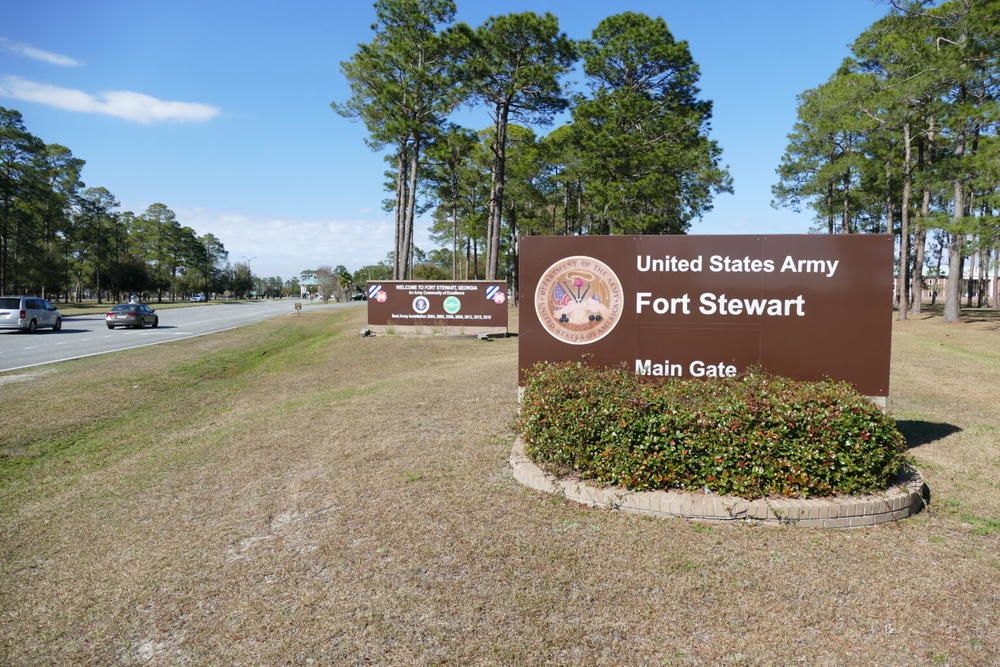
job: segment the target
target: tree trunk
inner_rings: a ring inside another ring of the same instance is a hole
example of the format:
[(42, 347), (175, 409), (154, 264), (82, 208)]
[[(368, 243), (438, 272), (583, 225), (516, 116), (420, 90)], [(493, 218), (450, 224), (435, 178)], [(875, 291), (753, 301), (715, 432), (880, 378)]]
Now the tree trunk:
[(909, 307), (908, 299), (910, 282), (909, 261), (910, 250), (909, 241), (909, 214), (912, 179), (911, 169), (912, 155), (910, 125), (907, 121), (904, 125), (904, 179), (902, 201), (900, 239), (900, 262), (898, 319), (903, 320), (907, 318)]
[(504, 102), (496, 106), (496, 115), (494, 145), (494, 162), (491, 177), (491, 196), (489, 204), (489, 220), (487, 232), (487, 257), (486, 280), (495, 280), (498, 272), (499, 251), (505, 181), (505, 160), (507, 125), (509, 110), (509, 102)]
[[(973, 299), (975, 287), (975, 277), (977, 273), (977, 264), (978, 256), (975, 252), (971, 252), (965, 260), (968, 264), (969, 268), (969, 277), (965, 284), (966, 290), (966, 307), (971, 308), (973, 304)], [(975, 241), (975, 237), (973, 237), (973, 244)], [(965, 272), (963, 266), (963, 276)]]
[(409, 181), (407, 189), (408, 202), (404, 228), (404, 264), (402, 265), (403, 275), (402, 279), (409, 279), (412, 275), (411, 254), (413, 250), (413, 232), (415, 213), (417, 175), (421, 145), (420, 137), (415, 135), (410, 156), (409, 172)]
[(575, 232), (577, 236), (582, 234), (584, 214), (583, 195), (583, 186), (582, 181), (578, 181), (575, 194), (576, 194), (576, 212), (575, 223), (576, 221)]
[[(953, 218), (954, 229), (949, 233), (949, 273), (945, 290), (945, 303), (943, 317), (945, 322), (954, 323), (960, 321), (960, 305), (962, 276), (961, 271), (962, 248), (965, 235), (961, 232), (962, 220), (966, 211), (964, 185), (961, 173), (957, 173), (953, 182), (954, 201)], [(959, 138), (954, 151), (957, 159), (961, 162), (965, 149), (965, 135)]]
[(850, 187), (850, 172), (848, 170), (843, 179), (842, 206), (842, 233), (849, 234), (853, 232), (851, 222), (849, 197)]
[(510, 218), (510, 225), (511, 237), (510, 270), (508, 276), (510, 286), (507, 292), (512, 293), (513, 298), (510, 300), (517, 306), (517, 293), (519, 260), (518, 256), (517, 225), (516, 209), (512, 207)]
[(4, 294), (8, 293), (7, 284), (7, 270), (8, 244), (7, 235), (1, 232), (0, 233), (0, 294)]
[[(570, 187), (567, 182), (563, 190), (563, 234), (569, 234), (570, 191)], [(553, 218), (552, 222), (553, 226), (553, 235), (558, 235), (557, 220), (555, 205), (553, 208)]]
[[(960, 309), (962, 273), (962, 248), (964, 240), (964, 235), (956, 230), (948, 234), (949, 272), (945, 287), (945, 302), (943, 316), (945, 322), (953, 323), (960, 321)], [(962, 204), (961, 197), (961, 184), (956, 181), (956, 206)]]
[(474, 280), (478, 279), (478, 246), (477, 242), (474, 238), (472, 242), (473, 262), (473, 272), (472, 279)]
[(940, 271), (944, 248), (943, 240), (939, 245), (937, 255), (934, 276), (934, 288), (931, 297), (931, 305), (934, 306), (938, 297), (940, 282)]
[(100, 228), (100, 220), (99, 217), (96, 221), (97, 232), (96, 255), (96, 259), (95, 263), (96, 267), (96, 281), (97, 303), (102, 304), (101, 274), (101, 267), (103, 260), (101, 249), (101, 241), (102, 231)]
[(8, 265), (9, 249), (8, 244), (9, 214), (11, 207), (10, 199), (5, 197), (3, 200), (3, 204), (0, 208), (0, 294), (8, 294)]
[(988, 265), (989, 259), (988, 252), (984, 247), (979, 254), (979, 269), (977, 283), (977, 308), (983, 308), (986, 300), (986, 288), (988, 284)]
[(995, 260), (991, 286), (991, 291), (993, 298), (992, 308), (1000, 308), (1000, 242), (993, 249), (993, 255)]
[[(924, 286), (924, 266), (926, 253), (927, 231), (922, 227), (918, 227), (914, 233), (914, 238), (915, 254), (912, 279), (912, 287), (910, 309), (910, 315), (919, 315), (922, 311), (922, 305)], [(922, 221), (926, 221), (926, 213), (922, 212), (921, 217)], [(925, 191), (925, 195), (929, 195), (929, 191)]]
[(452, 231), (453, 235), (452, 258), (452, 280), (457, 280), (458, 278), (457, 268), (458, 256), (458, 229), (457, 210), (453, 203), (451, 210), (452, 221), (453, 227)]
[[(916, 256), (914, 265), (913, 290), (916, 295), (911, 301), (910, 313), (916, 315), (921, 313), (923, 284), (923, 268), (926, 240), (926, 226), (929, 215), (931, 192), (925, 185), (923, 192), (920, 217), (922, 222), (915, 232), (915, 242)], [(935, 130), (934, 116), (930, 116), (928, 120), (928, 132), (926, 154), (927, 170), (933, 165)], [(922, 141), (919, 146), (918, 164), (921, 172), (925, 171), (924, 161), (925, 149)]]
[(69, 268), (69, 244), (67, 238), (63, 243), (63, 275), (61, 280), (64, 291), (64, 303), (69, 304), (70, 280), (68, 272)]
[(465, 248), (465, 260), (463, 274), (463, 279), (468, 281), (469, 277), (469, 269), (471, 265), (471, 253), (472, 241), (471, 237), (466, 239)]
[(397, 280), (402, 279), (400, 268), (401, 259), (403, 255), (403, 233), (406, 205), (406, 193), (405, 176), (406, 170), (405, 147), (400, 145), (397, 152), (396, 204), (395, 209), (395, 224), (393, 270), (392, 279)]
[(828, 233), (831, 235), (835, 233), (835, 217), (833, 207), (833, 203), (834, 199), (833, 194), (833, 185), (832, 181), (828, 183), (827, 190), (827, 200), (828, 222)]
[(926, 230), (919, 228), (914, 231), (914, 259), (911, 277), (910, 315), (917, 315), (921, 313), (924, 283), (923, 270), (923, 266), (925, 259)]
[[(891, 163), (887, 160), (883, 164), (885, 174), (886, 186), (884, 207), (885, 207), (886, 224), (885, 226), (886, 232), (892, 236), (894, 243), (898, 235), (895, 225), (891, 183)], [(904, 256), (902, 252), (903, 245), (901, 241), (899, 247), (898, 260), (894, 262), (893, 296), (894, 304), (898, 312), (902, 298), (901, 294), (902, 288), (902, 265)]]

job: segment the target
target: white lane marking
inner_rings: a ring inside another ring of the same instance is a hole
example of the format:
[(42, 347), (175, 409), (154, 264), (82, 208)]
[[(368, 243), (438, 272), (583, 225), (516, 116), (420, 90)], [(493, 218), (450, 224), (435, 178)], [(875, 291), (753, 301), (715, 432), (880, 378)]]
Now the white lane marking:
[(0, 372), (4, 372), (67, 361), (101, 355), (115, 352), (124, 351), (171, 342), (188, 338), (192, 338), (215, 334), (239, 328), (245, 325), (238, 325), (230, 327), (207, 332), (192, 334), (179, 334), (184, 338), (176, 339), (165, 339), (136, 345), (132, 345), (125, 347), (74, 356), (15, 367), (0, 369)]
[[(84, 358), (121, 351), (162, 344), (179, 340), (204, 336), (236, 329), (251, 323), (244, 323), (221, 329), (200, 333), (189, 334), (177, 333), (181, 338), (166, 339), (130, 346), (69, 357), (8, 368), (0, 368), (0, 372), (6, 372), (55, 363)], [(321, 309), (364, 305), (359, 303), (348, 302), (321, 306)], [(274, 315), (288, 314), (279, 312)]]
[(36, 346), (31, 346), (23, 348), (25, 350), (30, 350), (35, 349), (38, 347)]

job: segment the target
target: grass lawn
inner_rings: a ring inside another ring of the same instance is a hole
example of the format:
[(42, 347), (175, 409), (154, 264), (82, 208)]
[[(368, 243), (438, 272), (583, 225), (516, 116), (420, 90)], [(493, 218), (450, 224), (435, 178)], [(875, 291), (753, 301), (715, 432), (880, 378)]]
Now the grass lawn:
[(870, 529), (835, 531), (753, 526), (713, 526), (591, 509), (523, 488), (512, 479), (506, 462), (514, 435), (517, 339), (358, 337), (366, 311), (363, 307), (332, 311), (313, 310), (182, 342), (0, 374), (0, 561), (0, 664), (108, 663), (634, 665), (672, 664), (991, 665), (1000, 662), (1000, 323), (989, 318), (947, 326), (935, 315), (894, 324), (891, 411), (900, 421), (933, 494), (930, 509), (904, 522)]

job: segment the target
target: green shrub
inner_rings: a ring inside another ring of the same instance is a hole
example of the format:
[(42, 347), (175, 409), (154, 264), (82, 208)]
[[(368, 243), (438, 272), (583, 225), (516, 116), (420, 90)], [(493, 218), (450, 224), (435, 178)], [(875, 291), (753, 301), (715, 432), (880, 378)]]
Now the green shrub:
[(598, 369), (577, 363), (541, 364), (528, 372), (519, 421), (527, 455), (536, 462), (556, 471), (572, 471), (584, 478), (635, 490), (674, 489), (709, 492), (751, 498), (766, 496), (809, 497), (880, 492), (888, 487), (904, 462), (905, 442), (892, 419), (846, 383), (827, 380), (816, 382), (797, 381), (754, 371), (728, 380), (685, 380), (641, 377), (625, 369)]

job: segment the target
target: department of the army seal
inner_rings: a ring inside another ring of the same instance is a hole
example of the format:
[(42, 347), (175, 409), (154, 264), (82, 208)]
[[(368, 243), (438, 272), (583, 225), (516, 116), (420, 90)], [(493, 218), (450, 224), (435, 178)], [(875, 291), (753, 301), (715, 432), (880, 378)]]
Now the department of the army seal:
[(541, 324), (550, 335), (563, 342), (576, 345), (583, 345), (596, 342), (612, 331), (621, 318), (624, 301), (621, 283), (612, 269), (600, 260), (585, 256), (572, 256), (560, 260), (551, 265), (541, 276), (536, 287), (534, 298), (535, 311)]

